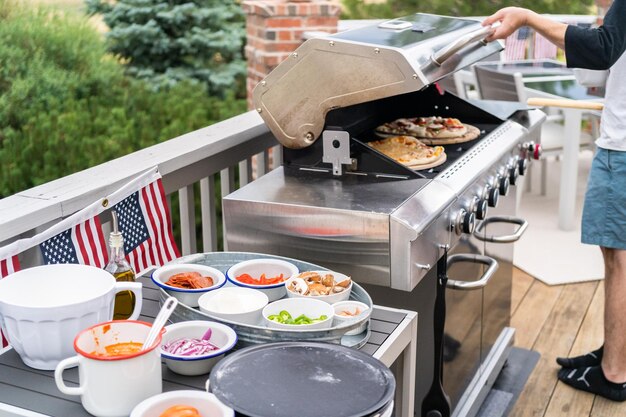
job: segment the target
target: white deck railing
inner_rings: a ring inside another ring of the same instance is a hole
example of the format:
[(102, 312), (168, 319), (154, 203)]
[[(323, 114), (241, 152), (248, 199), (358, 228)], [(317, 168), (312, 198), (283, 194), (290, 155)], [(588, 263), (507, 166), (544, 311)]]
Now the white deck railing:
[[(221, 202), (219, 196), (215, 198), (215, 185), (218, 178), (223, 196), (235, 190), (235, 178), (238, 171), (240, 187), (253, 179), (253, 157), (255, 176), (259, 176), (274, 168), (280, 161), (280, 147), (256, 112), (249, 112), (68, 176), (18, 193), (0, 200), (0, 247), (22, 238), (34, 235), (117, 189), (151, 167), (158, 166), (168, 198), (178, 198), (180, 211), (180, 229), (181, 234), (180, 248), (184, 255), (199, 251), (196, 239), (196, 221), (201, 224), (202, 250), (206, 252), (218, 250), (217, 236), (218, 224), (216, 213)], [(22, 267), (40, 263), (38, 250), (32, 249), (19, 256)], [(201, 210), (197, 214), (193, 203), (195, 193), (198, 188), (201, 196)], [(107, 228), (110, 217), (107, 213), (101, 220)]]

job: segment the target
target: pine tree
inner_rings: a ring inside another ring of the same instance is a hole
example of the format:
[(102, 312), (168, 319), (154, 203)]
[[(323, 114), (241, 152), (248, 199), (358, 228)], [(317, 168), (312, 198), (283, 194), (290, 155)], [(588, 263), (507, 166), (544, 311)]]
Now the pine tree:
[(118, 0), (114, 2), (107, 0), (86, 0), (88, 14), (100, 13), (111, 30), (106, 34), (108, 49), (124, 62), (130, 75), (147, 80), (156, 88), (174, 84), (185, 79), (205, 84), (210, 94), (224, 95), (226, 91), (239, 90), (243, 84), (242, 76), (246, 73), (242, 50), (245, 39), (245, 20), (243, 12), (236, 0)]

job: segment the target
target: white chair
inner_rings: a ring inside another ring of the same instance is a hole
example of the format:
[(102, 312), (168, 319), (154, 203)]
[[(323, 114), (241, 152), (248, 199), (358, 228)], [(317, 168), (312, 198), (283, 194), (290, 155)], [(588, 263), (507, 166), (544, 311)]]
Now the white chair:
[[(489, 100), (517, 101), (526, 104), (527, 96), (521, 73), (504, 73), (478, 64), (473, 67), (476, 78), (479, 94), (482, 99)], [(542, 147), (541, 170), (541, 195), (546, 195), (547, 187), (547, 159), (552, 156), (558, 156), (563, 152), (564, 134), (563, 117), (559, 113), (555, 114), (553, 109), (548, 109), (548, 119), (542, 126), (540, 141)], [(593, 139), (591, 134), (582, 134), (580, 144), (581, 148), (586, 147), (593, 147)], [(530, 190), (530, 169), (527, 181), (527, 186)]]

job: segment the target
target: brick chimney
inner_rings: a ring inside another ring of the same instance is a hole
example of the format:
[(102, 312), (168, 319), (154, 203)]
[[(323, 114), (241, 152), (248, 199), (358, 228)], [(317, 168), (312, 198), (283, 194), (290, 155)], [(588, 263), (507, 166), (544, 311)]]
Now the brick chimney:
[(340, 7), (336, 1), (297, 0), (249, 0), (243, 2), (243, 8), (247, 15), (247, 42), (245, 50), (248, 66), (247, 86), (248, 104), (251, 109), (251, 93), (255, 86), (274, 68), (303, 42), (303, 33), (310, 31), (336, 32), (340, 11)]

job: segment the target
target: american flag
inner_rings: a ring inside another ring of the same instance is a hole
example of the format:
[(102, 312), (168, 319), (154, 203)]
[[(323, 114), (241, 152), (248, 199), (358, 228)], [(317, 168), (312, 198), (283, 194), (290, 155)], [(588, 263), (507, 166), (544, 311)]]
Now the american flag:
[(101, 225), (97, 215), (89, 219), (57, 234), (43, 242), (39, 245), (43, 258), (44, 264), (72, 263), (90, 265), (101, 268), (105, 267), (108, 261), (108, 248), (103, 235)]
[(4, 259), (0, 260), (0, 278), (3, 278), (12, 273), (20, 270), (20, 266), (17, 254)]
[(513, 34), (506, 38), (505, 43), (505, 57), (507, 61), (526, 59), (527, 41), (529, 37), (530, 31), (528, 27), (524, 26), (517, 30)]
[(551, 42), (546, 38), (539, 33), (535, 33), (534, 41), (533, 54), (535, 59), (550, 58), (556, 58), (557, 54), (557, 46)]
[(153, 266), (160, 266), (167, 262), (180, 256), (180, 254), (172, 234), (170, 216), (160, 175), (156, 179), (116, 204), (113, 209), (117, 211), (119, 219), (119, 228), (124, 238), (124, 248), (127, 258), (136, 272), (140, 273)]
[[(14, 255), (5, 259), (0, 260), (0, 279), (3, 278), (12, 273), (20, 270), (20, 266), (18, 256)], [(0, 328), (0, 348), (4, 348), (8, 346), (8, 342)]]

